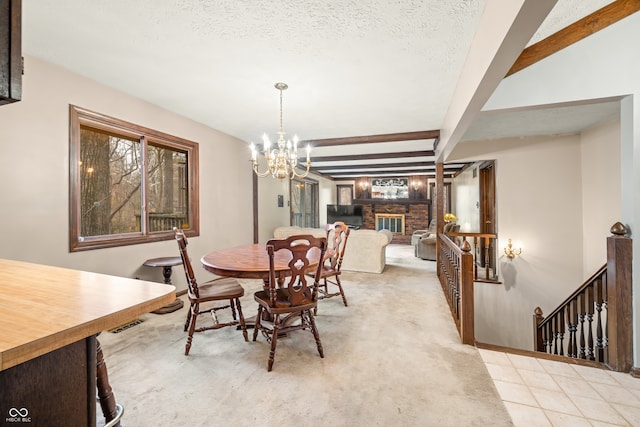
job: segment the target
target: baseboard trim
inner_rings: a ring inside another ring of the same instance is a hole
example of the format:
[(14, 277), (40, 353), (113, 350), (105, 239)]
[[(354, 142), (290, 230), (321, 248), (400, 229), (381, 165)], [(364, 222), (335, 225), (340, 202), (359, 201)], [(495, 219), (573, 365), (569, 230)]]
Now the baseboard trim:
[[(612, 370), (607, 366), (598, 362), (589, 360), (577, 359), (551, 354), (529, 350), (518, 349), (480, 342), (476, 341), (476, 347), (483, 349), (508, 353), (537, 358), (562, 362), (579, 365), (599, 368), (607, 370)], [(640, 368), (638, 368), (638, 375), (640, 375)]]

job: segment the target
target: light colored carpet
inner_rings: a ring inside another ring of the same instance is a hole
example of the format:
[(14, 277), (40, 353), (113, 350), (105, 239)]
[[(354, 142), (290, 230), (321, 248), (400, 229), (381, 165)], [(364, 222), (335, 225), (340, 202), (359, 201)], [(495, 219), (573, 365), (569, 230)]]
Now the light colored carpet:
[[(183, 355), (186, 335), (183, 331), (186, 309), (163, 315), (143, 315), (144, 323), (116, 334), (104, 332), (100, 338), (116, 399), (125, 409), (123, 425), (129, 427), (193, 425), (257, 426), (511, 426), (511, 420), (475, 347), (462, 345), (435, 274), (435, 263), (415, 258), (410, 245), (388, 245), (387, 266), (383, 274), (343, 272), (343, 283), (350, 307), (344, 307), (339, 297), (321, 301), (316, 319), (325, 353), (325, 359), (319, 357), (311, 333), (299, 330), (279, 340), (273, 372), (267, 372), (269, 345), (260, 334), (257, 342), (245, 342), (235, 327), (195, 334), (189, 357)], [(242, 301), (245, 317), (253, 316), (257, 310), (252, 293), (261, 288), (261, 281), (242, 280), (246, 293)], [(202, 317), (199, 321), (206, 322), (211, 318)]]

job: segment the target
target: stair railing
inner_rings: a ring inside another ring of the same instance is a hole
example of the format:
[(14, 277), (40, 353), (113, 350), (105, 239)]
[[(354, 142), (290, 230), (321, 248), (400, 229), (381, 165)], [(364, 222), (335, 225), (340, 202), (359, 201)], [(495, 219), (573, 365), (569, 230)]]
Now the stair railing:
[(627, 229), (618, 221), (610, 230), (613, 235), (607, 238), (607, 264), (602, 267), (545, 318), (539, 306), (534, 311), (534, 349), (538, 351), (566, 357), (596, 361), (616, 371), (629, 372), (633, 364), (632, 335), (632, 302), (631, 298), (632, 284), (631, 268), (632, 256), (631, 238), (626, 237)]
[(463, 344), (475, 345), (474, 317), (473, 259), (471, 252), (471, 248), (468, 242), (463, 242), (461, 248), (445, 234), (438, 234), (438, 242), (440, 248), (438, 261), (440, 270), (439, 279)]
[[(461, 238), (463, 242), (467, 241), (471, 241), (471, 252), (474, 257), (474, 281), (494, 283), (499, 283), (497, 263), (498, 257), (496, 252), (497, 244), (497, 234), (461, 232), (450, 232), (446, 235), (453, 237)], [(484, 271), (479, 273), (478, 267), (481, 267)]]

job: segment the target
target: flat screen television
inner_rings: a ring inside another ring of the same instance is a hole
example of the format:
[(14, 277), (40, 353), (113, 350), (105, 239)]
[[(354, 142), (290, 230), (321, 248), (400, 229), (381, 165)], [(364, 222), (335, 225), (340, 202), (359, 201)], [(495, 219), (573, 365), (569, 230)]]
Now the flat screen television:
[(363, 205), (327, 205), (327, 223), (331, 224), (337, 221), (341, 221), (351, 227), (358, 228), (363, 225)]

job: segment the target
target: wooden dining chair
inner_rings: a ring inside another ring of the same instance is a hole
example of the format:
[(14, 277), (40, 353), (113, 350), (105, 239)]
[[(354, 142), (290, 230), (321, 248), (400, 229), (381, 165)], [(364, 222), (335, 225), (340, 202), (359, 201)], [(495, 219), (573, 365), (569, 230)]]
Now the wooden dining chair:
[[(219, 329), (224, 327), (240, 325), (245, 341), (249, 340), (239, 298), (244, 295), (244, 289), (237, 280), (230, 278), (218, 278), (202, 284), (197, 283), (187, 250), (187, 241), (186, 237), (181, 229), (174, 228), (175, 236), (178, 244), (187, 282), (187, 292), (190, 304), (184, 329), (188, 334), (184, 355), (188, 355), (191, 347), (194, 332), (201, 332), (213, 329)], [(214, 324), (196, 328), (196, 322), (199, 315), (210, 313)], [(228, 322), (220, 323), (216, 311), (230, 309), (233, 320)], [(200, 304), (227, 300), (229, 304), (214, 306), (201, 310)]]
[[(340, 280), (341, 268), (350, 231), (349, 227), (343, 222), (339, 221), (326, 226), (327, 240), (332, 242), (325, 254), (324, 260), (320, 272), (318, 290), (319, 294), (318, 299), (330, 298), (336, 296), (341, 296), (343, 301), (344, 306), (348, 306), (347, 300)], [(328, 285), (330, 284), (337, 286), (338, 292), (329, 292)], [(312, 278), (316, 274), (315, 272), (308, 273)], [(314, 310), (314, 314), (317, 313), (317, 306)]]
[[(268, 371), (272, 370), (279, 333), (283, 334), (298, 330), (309, 330), (314, 336), (320, 357), (324, 357), (321, 341), (311, 309), (316, 308), (319, 271), (322, 265), (319, 261), (315, 267), (316, 273), (313, 279), (305, 274), (313, 263), (313, 259), (322, 260), (326, 251), (327, 241), (325, 237), (315, 237), (311, 235), (295, 235), (282, 240), (274, 239), (267, 241), (266, 248), (269, 260), (269, 270), (268, 287), (254, 294), (254, 298), (258, 305), (258, 310), (253, 337), (254, 342), (260, 330), (271, 345), (268, 362)], [(275, 254), (282, 251), (291, 257), (288, 271), (276, 273), (275, 264)], [(262, 319), (264, 314), (269, 320)]]

